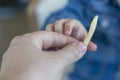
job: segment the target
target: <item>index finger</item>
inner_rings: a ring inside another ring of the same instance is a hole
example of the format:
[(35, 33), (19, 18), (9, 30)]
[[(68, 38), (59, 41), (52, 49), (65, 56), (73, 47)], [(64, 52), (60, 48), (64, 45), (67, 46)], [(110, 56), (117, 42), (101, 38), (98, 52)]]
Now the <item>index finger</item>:
[(50, 31), (39, 31), (37, 32), (31, 33), (32, 36), (34, 36), (34, 40), (38, 41), (39, 42), (42, 49), (47, 49), (51, 47), (53, 47), (57, 48), (62, 47), (70, 43), (77, 41), (77, 40), (71, 37), (58, 33)]

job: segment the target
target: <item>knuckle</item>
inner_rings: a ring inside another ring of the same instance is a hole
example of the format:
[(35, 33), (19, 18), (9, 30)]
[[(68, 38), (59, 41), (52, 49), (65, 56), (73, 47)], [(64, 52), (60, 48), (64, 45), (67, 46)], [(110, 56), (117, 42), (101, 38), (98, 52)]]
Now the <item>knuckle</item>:
[(84, 52), (86, 52), (87, 47), (85, 47), (83, 43), (75, 43), (74, 48), (74, 50), (75, 54), (78, 58), (84, 54)]
[(56, 28), (61, 24), (59, 23), (55, 23), (54, 26), (55, 24), (55, 28)]
[(11, 42), (11, 44), (17, 43), (21, 38), (21, 36), (17, 36), (13, 38)]
[(71, 19), (66, 22), (66, 26), (71, 26), (78, 21), (75, 21), (77, 20)]
[(15, 42), (13, 41), (17, 41), (22, 37), (19, 36), (17, 36), (13, 38), (12, 41)]
[(61, 28), (63, 26), (63, 22), (62, 21), (58, 21), (60, 22), (57, 22), (54, 24), (56, 29), (56, 27)]
[(21, 42), (28, 42), (33, 40), (37, 33), (38, 32), (34, 33), (27, 33), (21, 36), (22, 38), (21, 37)]
[(50, 32), (50, 35), (51, 33), (53, 40), (55, 36), (55, 32)]
[(71, 25), (71, 23), (70, 22), (66, 22), (65, 25), (65, 27), (70, 27)]
[(55, 31), (60, 32), (62, 28), (63, 27), (59, 25), (61, 24), (55, 24)]
[(33, 33), (27, 33), (21, 36), (24, 38), (28, 38), (33, 36), (35, 34)]
[(73, 28), (73, 24), (68, 22), (66, 22), (65, 26), (65, 30), (69, 30)]
[(66, 19), (61, 19), (57, 21), (55, 22), (58, 23), (66, 21)]

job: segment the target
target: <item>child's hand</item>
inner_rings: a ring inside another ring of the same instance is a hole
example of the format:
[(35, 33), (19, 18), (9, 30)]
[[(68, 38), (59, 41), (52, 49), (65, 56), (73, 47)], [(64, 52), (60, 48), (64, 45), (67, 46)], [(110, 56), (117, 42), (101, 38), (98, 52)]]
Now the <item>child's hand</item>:
[[(47, 25), (46, 30), (48, 31), (52, 31), (56, 32), (70, 36), (71, 36), (77, 39), (77, 40), (84, 41), (85, 37), (86, 39), (87, 32), (83, 25), (78, 21), (77, 20), (69, 19), (63, 19), (59, 20), (52, 24)], [(96, 44), (95, 44), (92, 42), (90, 42), (88, 46), (88, 49), (92, 51), (96, 51), (97, 47)]]

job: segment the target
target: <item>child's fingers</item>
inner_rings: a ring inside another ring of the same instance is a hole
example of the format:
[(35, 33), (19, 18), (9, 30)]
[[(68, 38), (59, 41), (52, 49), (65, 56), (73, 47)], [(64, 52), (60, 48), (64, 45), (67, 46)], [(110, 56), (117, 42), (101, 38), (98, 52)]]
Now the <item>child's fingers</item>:
[(46, 26), (46, 31), (54, 31), (54, 24), (50, 24)]
[(78, 40), (79, 40), (83, 41), (85, 38), (87, 34), (87, 31), (86, 30), (80, 22), (76, 20), (69, 20), (65, 22), (65, 24), (64, 29), (65, 33), (70, 34), (70, 35)]
[(96, 51), (97, 49), (97, 45), (91, 41), (88, 45), (88, 50), (92, 51)]
[(70, 20), (69, 20), (65, 22), (64, 29), (64, 34), (67, 35), (71, 35), (72, 33), (73, 28), (73, 26), (74, 28), (73, 23), (72, 24)]
[(54, 28), (55, 32), (62, 33), (63, 33), (63, 27), (65, 23), (65, 21), (67, 20), (63, 19), (58, 21), (54, 24)]
[(79, 29), (73, 29), (72, 35), (70, 36), (72, 36), (78, 40), (83, 41), (84, 41), (87, 35), (87, 32), (84, 27), (80, 26)]

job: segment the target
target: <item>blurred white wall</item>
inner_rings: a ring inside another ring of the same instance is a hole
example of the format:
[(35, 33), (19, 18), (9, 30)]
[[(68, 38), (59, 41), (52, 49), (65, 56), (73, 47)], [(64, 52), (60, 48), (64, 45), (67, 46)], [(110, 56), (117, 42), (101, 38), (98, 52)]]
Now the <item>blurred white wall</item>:
[(55, 12), (59, 10), (64, 8), (67, 4), (69, 0), (39, 0), (39, 1), (36, 8), (35, 12), (37, 21), (38, 28), (40, 31), (41, 27), (41, 25), (42, 27), (48, 17), (50, 16), (50, 14)]

